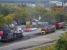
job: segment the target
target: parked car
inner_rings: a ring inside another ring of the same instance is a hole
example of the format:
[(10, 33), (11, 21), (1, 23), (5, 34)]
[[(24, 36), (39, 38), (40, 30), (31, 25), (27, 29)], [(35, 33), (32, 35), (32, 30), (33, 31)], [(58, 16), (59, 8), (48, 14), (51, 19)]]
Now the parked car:
[(28, 29), (24, 29), (24, 34), (23, 32), (24, 36), (29, 36), (34, 35), (41, 34), (41, 29), (39, 28), (26, 28)]
[(56, 29), (58, 29), (64, 28), (64, 22), (57, 22), (55, 23)]
[(42, 28), (41, 31), (42, 34), (51, 33), (49, 32), (54, 32), (56, 29), (55, 25), (50, 25), (47, 23), (45, 23)]
[(37, 30), (37, 28), (26, 28), (25, 27), (24, 32), (31, 32)]
[(0, 39), (1, 39), (3, 35), (3, 31), (0, 30)]
[(32, 25), (32, 27), (38, 27), (38, 20), (36, 19), (32, 19), (32, 23), (31, 21)]
[(18, 30), (10, 30), (10, 28), (7, 28), (5, 26), (0, 34), (1, 39), (0, 40), (1, 41), (7, 42), (13, 40), (20, 38), (24, 37), (23, 36), (23, 31), (21, 29), (17, 28), (16, 29)]
[(23, 36), (23, 31), (21, 27), (17, 26), (13, 33), (13, 38), (15, 39), (24, 37)]

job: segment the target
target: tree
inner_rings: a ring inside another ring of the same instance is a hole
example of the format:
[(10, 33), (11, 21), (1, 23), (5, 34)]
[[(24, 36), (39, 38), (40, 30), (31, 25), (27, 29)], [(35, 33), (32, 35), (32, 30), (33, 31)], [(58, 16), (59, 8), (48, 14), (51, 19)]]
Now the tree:
[(11, 6), (10, 4), (0, 4), (0, 15), (8, 16), (6, 15), (11, 14), (15, 11), (15, 6), (17, 5), (13, 6), (15, 5)]
[(36, 13), (40, 15), (41, 16), (46, 16), (48, 14), (48, 10), (47, 10), (43, 7), (36, 7)]
[(5, 22), (4, 23), (4, 19), (2, 15), (0, 15), (0, 29), (4, 26)]
[(26, 20), (29, 19), (29, 13), (27, 7), (17, 7), (15, 12), (13, 13), (17, 15), (14, 17), (19, 19), (20, 18), (25, 18)]
[(12, 23), (13, 19), (13, 16), (10, 14), (4, 17), (5, 24), (9, 24), (8, 25)]
[(4, 16), (9, 14), (8, 7), (7, 9), (4, 5), (3, 7), (1, 3), (0, 5), (0, 14), (4, 15)]
[(63, 22), (64, 20), (65, 15), (62, 13), (58, 14), (56, 14), (55, 17), (56, 21)]
[[(51, 19), (54, 19), (53, 14), (52, 15), (50, 10), (45, 8), (46, 7), (35, 7), (35, 14), (37, 14), (39, 18), (40, 15), (42, 19), (41, 21), (45, 21), (51, 23), (53, 21), (55, 21)], [(37, 17), (37, 16), (36, 15), (36, 17)]]

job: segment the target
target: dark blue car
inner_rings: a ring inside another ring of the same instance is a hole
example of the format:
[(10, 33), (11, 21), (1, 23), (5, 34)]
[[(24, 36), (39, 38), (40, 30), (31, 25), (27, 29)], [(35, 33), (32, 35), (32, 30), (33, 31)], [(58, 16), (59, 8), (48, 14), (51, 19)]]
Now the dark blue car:
[(3, 31), (2, 29), (3, 33), (3, 35), (0, 40), (2, 41), (6, 41), (7, 42), (13, 40), (18, 39), (23, 37), (23, 33), (20, 29), (18, 33), (16, 29), (16, 33), (15, 30), (12, 30), (8, 27), (3, 27)]

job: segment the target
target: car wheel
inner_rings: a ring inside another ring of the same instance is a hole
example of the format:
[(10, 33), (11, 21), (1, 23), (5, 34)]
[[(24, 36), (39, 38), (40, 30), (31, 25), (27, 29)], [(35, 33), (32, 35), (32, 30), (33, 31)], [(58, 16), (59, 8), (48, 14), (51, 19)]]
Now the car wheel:
[(41, 35), (45, 35), (46, 33), (46, 31), (43, 31), (42, 30)]
[(16, 40), (17, 38), (16, 32), (15, 34), (14, 32), (12, 40)]
[(8, 39), (1, 39), (1, 42), (10, 42), (12, 40)]
[(18, 38), (22, 38), (23, 36), (22, 32), (21, 34), (20, 32), (18, 35)]

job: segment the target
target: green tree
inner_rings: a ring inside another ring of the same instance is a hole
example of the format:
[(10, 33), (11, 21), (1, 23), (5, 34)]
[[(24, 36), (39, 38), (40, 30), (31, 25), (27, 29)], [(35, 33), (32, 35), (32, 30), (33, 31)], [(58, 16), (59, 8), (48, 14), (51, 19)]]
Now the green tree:
[(13, 19), (13, 15), (10, 14), (4, 17), (5, 24), (9, 24), (8, 25), (12, 23)]
[[(6, 5), (8, 4), (0, 4), (0, 15), (8, 16), (6, 15), (11, 14), (15, 11), (15, 7), (10, 5), (11, 4)], [(12, 9), (12, 7), (13, 7), (13, 8)]]
[(37, 14), (39, 18), (40, 15), (42, 18), (41, 22), (42, 21), (46, 21), (50, 23), (53, 21), (54, 21), (53, 13), (52, 15), (50, 10), (45, 8), (46, 7), (35, 7), (35, 14)]
[(13, 13), (16, 14), (15, 18), (19, 18), (17, 19), (22, 18), (29, 19), (29, 13), (27, 9), (27, 7), (17, 7), (16, 11)]
[(0, 27), (1, 29), (4, 25), (5, 24), (4, 19), (2, 15), (0, 15)]
[(56, 14), (55, 17), (56, 21), (63, 22), (64, 20), (65, 15), (62, 13), (58, 14)]
[(4, 15), (4, 16), (9, 14), (8, 7), (7, 9), (4, 5), (3, 7), (1, 3), (0, 5), (0, 14)]

